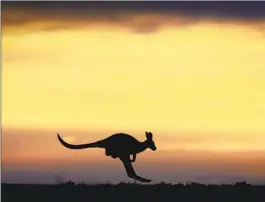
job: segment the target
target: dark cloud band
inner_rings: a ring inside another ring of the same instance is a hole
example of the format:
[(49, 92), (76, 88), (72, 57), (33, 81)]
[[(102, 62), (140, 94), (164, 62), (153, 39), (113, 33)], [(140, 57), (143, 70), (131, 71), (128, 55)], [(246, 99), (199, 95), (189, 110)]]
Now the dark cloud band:
[[(253, 21), (264, 22), (265, 18), (265, 13), (263, 8), (265, 8), (265, 2), (222, 2), (218, 1), (212, 2), (87, 2), (83, 1), (79, 2), (51, 2), (2, 2), (2, 21), (3, 27), (16, 26), (39, 22), (50, 22), (39, 29), (56, 29), (101, 23), (123, 26), (133, 27), (136, 32), (148, 32), (156, 30), (160, 27), (167, 24), (184, 25), (195, 23), (204, 19), (222, 22), (239, 22), (251, 24)], [(135, 16), (145, 16), (144, 20), (135, 19)]]

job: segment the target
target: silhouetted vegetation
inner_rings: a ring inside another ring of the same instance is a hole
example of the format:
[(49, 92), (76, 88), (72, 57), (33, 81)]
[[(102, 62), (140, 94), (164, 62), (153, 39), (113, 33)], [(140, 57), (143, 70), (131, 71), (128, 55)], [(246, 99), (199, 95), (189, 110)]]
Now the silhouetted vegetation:
[(244, 182), (240, 182), (230, 185), (206, 185), (193, 182), (185, 184), (172, 184), (163, 182), (159, 184), (150, 185), (146, 185), (134, 183), (120, 183), (113, 186), (109, 183), (94, 185), (88, 185), (84, 183), (79, 183), (77, 184), (71, 181), (67, 181), (59, 184), (51, 185), (37, 185), (15, 184), (2, 184), (2, 198), (4, 202), (32, 201), (59, 202), (71, 201), (74, 202), (93, 201), (97, 202), (106, 201), (150, 201), (155, 202), (172, 201), (187, 202), (192, 201), (227, 202), (248, 201), (250, 202), (265, 201), (265, 185), (251, 185)]

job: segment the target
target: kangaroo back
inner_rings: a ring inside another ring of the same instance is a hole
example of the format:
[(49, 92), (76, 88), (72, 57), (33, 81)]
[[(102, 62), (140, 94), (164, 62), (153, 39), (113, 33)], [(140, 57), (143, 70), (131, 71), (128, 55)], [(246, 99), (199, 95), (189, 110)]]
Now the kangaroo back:
[(61, 144), (67, 148), (72, 149), (78, 149), (93, 148), (102, 148), (103, 146), (101, 142), (102, 141), (93, 142), (95, 143), (80, 144), (78, 145), (70, 144), (66, 142), (61, 138), (59, 134), (57, 134), (58, 136), (58, 138)]

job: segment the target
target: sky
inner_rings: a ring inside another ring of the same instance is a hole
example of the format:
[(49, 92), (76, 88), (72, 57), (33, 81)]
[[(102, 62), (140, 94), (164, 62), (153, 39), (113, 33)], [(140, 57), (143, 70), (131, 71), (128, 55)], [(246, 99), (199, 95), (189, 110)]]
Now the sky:
[(164, 181), (173, 183), (191, 181), (206, 183), (229, 183), (245, 180), (251, 183), (265, 183), (265, 62), (264, 58), (265, 46), (265, 15), (263, 10), (265, 2), (19, 2), (2, 2), (2, 177), (5, 182), (34, 183), (52, 183), (59, 177), (66, 180), (91, 183), (129, 181), (120, 161), (105, 156), (104, 149), (69, 150), (60, 145), (56, 137), (57, 132), (70, 143), (76, 144), (97, 141), (119, 132), (128, 133), (141, 141), (145, 141), (145, 131), (152, 131), (157, 148), (156, 152), (148, 150), (138, 155), (134, 167), (137, 173), (156, 182)]

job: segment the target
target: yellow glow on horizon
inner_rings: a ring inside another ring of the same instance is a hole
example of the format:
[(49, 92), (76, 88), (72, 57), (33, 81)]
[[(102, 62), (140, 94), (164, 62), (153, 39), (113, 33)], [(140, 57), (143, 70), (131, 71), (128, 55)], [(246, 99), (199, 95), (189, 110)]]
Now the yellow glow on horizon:
[[(173, 142), (178, 142), (176, 131), (192, 131), (196, 137), (196, 132), (208, 132), (206, 143), (185, 143), (182, 148), (190, 150), (200, 150), (206, 147), (219, 151), (254, 150), (263, 148), (261, 142), (265, 142), (265, 111), (264, 107), (265, 99), (265, 62), (264, 58), (265, 44), (265, 38), (256, 32), (241, 26), (229, 26), (204, 23), (188, 27), (170, 27), (148, 34), (139, 34), (115, 28), (105, 28), (57, 30), (29, 33), (21, 35), (3, 35), (3, 104), (2, 123), (4, 127), (50, 129), (56, 128), (98, 130), (111, 129), (134, 130), (168, 131), (162, 138), (171, 137)], [(247, 136), (242, 142), (237, 142), (236, 138), (230, 141), (229, 137), (240, 131), (247, 132)], [(220, 143), (215, 141), (214, 132), (223, 132), (228, 140)], [(160, 146), (168, 149), (177, 147), (177, 143)]]

